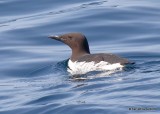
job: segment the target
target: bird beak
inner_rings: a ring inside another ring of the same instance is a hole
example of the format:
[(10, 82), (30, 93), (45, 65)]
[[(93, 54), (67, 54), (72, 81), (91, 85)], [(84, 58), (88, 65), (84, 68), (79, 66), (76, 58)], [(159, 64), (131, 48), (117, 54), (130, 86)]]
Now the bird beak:
[(60, 41), (61, 41), (61, 38), (59, 36), (55, 35), (56, 36), (48, 36), (48, 38), (54, 39)]

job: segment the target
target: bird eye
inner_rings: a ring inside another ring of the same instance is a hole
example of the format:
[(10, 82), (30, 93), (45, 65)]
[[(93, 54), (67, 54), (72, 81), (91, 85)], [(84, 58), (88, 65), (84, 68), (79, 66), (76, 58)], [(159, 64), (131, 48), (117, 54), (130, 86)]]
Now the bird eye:
[(72, 36), (68, 36), (68, 38), (72, 39)]

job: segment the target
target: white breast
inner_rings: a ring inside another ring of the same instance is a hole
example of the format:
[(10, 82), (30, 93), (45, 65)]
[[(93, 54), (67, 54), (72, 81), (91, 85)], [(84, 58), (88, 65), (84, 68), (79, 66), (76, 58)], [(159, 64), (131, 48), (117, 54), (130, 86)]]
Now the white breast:
[(78, 74), (85, 74), (91, 71), (106, 71), (117, 70), (121, 70), (124, 66), (119, 63), (109, 64), (108, 62), (102, 61), (98, 63), (92, 62), (76, 62), (78, 61), (72, 62), (70, 59), (68, 62), (68, 67), (70, 67), (66, 70), (69, 72), (73, 75)]

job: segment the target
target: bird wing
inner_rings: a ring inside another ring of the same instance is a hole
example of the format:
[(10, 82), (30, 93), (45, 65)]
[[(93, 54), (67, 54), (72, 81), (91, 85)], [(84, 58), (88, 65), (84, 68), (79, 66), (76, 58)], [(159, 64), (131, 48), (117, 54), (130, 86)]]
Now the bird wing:
[(91, 54), (83, 56), (78, 59), (78, 62), (84, 62), (82, 61), (88, 62), (92, 62), (93, 61), (97, 63), (101, 61), (105, 61), (111, 64), (117, 63), (124, 64), (131, 64), (134, 62), (130, 62), (130, 61), (126, 59), (113, 54), (107, 53), (101, 53), (99, 54)]

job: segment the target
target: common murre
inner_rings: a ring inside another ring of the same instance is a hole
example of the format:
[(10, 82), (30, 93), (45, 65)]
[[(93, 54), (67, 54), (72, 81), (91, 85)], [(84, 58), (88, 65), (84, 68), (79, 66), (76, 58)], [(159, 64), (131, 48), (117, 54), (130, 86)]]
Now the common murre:
[(90, 54), (90, 51), (87, 39), (86, 38), (83, 34), (79, 33), (68, 33), (63, 35), (57, 36), (50, 36), (48, 37), (62, 42), (68, 45), (72, 50), (72, 54), (68, 62), (68, 73), (69, 71), (72, 75), (79, 74), (84, 74), (91, 71), (103, 71), (116, 70), (120, 69), (120, 70), (127, 64), (133, 64), (133, 62), (131, 62), (125, 58), (123, 58), (113, 54), (107, 53)]

